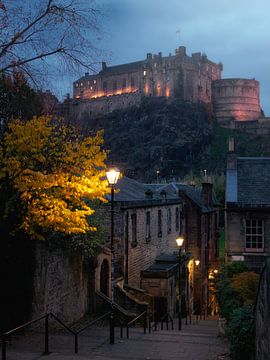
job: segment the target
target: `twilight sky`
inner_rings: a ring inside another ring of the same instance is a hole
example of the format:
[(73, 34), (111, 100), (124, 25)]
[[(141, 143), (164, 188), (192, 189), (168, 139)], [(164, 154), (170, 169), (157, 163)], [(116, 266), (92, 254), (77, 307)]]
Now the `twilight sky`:
[[(261, 98), (261, 105), (266, 115), (270, 116), (270, 17), (270, 0), (264, 0), (135, 0), (102, 0), (106, 13), (103, 26), (105, 32), (102, 36), (99, 47), (104, 50), (104, 58), (110, 66), (144, 59), (147, 52), (157, 53), (161, 51), (163, 55), (173, 54), (175, 49), (181, 45), (186, 46), (188, 55), (194, 52), (205, 52), (210, 60), (224, 63), (223, 78), (234, 77), (255, 78), (260, 82)], [(71, 93), (73, 77), (68, 89)]]

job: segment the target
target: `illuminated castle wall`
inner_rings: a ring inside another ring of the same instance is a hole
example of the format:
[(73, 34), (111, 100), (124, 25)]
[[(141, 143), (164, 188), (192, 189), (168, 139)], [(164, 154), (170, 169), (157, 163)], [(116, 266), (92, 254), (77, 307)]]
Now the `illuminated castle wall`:
[(259, 82), (253, 79), (221, 79), (222, 64), (217, 64), (209, 60), (206, 55), (199, 53), (193, 53), (190, 57), (186, 53), (186, 48), (182, 46), (175, 50), (175, 54), (163, 57), (161, 53), (155, 55), (148, 53), (145, 60), (114, 66), (107, 66), (105, 62), (102, 63), (102, 69), (98, 74), (92, 75), (87, 74), (73, 83), (73, 101), (70, 101), (70, 114), (77, 117), (81, 121), (88, 117), (95, 117), (101, 114), (105, 114), (117, 109), (124, 109), (134, 105), (139, 105), (143, 96), (160, 96), (171, 97), (194, 103), (201, 102), (211, 105), (218, 122), (226, 126), (232, 121), (234, 122), (256, 120), (261, 117), (261, 112), (259, 94)]
[(175, 50), (175, 55), (170, 55), (163, 58), (161, 52), (157, 55), (148, 54), (145, 60), (135, 62), (121, 65), (108, 67), (103, 61), (102, 65), (102, 69), (97, 75), (91, 75), (87, 74), (73, 83), (73, 97), (76, 99), (94, 99), (124, 94), (139, 93), (146, 96), (157, 96), (176, 97), (186, 101), (195, 102), (201, 101), (207, 103), (211, 102), (211, 82), (221, 78), (222, 65), (214, 63), (208, 60), (207, 56), (200, 53), (195, 53), (190, 56), (186, 55), (186, 48), (182, 46)]
[(243, 121), (256, 120), (261, 117), (260, 99), (259, 90), (259, 82), (254, 79), (242, 79), (235, 78), (231, 79), (225, 79), (213, 81), (212, 85), (213, 105), (213, 109), (217, 119), (223, 122), (232, 119), (236, 121)]

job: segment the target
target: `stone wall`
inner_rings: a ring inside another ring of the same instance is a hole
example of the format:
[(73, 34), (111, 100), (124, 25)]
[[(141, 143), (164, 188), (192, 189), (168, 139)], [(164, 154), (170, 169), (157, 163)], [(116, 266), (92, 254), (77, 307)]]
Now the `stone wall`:
[(125, 94), (121, 95), (105, 96), (95, 99), (81, 99), (83, 100), (70, 99), (66, 100), (63, 104), (59, 104), (57, 110), (57, 114), (64, 117), (67, 121), (73, 124), (77, 124), (87, 126), (87, 122), (91, 119), (95, 118), (103, 114), (107, 114), (115, 110), (120, 109), (124, 109), (128, 108), (132, 106), (139, 106), (142, 96), (138, 91), (134, 93)]
[(255, 319), (256, 333), (255, 342), (256, 356), (256, 360), (268, 360), (270, 357), (270, 259), (268, 259), (264, 268), (261, 274), (260, 282), (258, 292), (255, 310)]
[(254, 79), (220, 79), (212, 82), (212, 87), (213, 109), (216, 117), (218, 121), (223, 121), (227, 119), (233, 119), (236, 121), (241, 121), (254, 120), (258, 119), (261, 115), (259, 92), (259, 82)]
[(69, 256), (61, 250), (54, 250), (49, 248), (45, 242), (36, 242), (36, 249), (35, 253), (36, 259), (36, 268), (34, 278), (34, 290), (32, 319), (46, 312), (51, 312), (58, 316), (63, 321), (71, 322), (79, 319), (88, 311), (88, 273), (84, 265), (83, 260), (80, 256)]

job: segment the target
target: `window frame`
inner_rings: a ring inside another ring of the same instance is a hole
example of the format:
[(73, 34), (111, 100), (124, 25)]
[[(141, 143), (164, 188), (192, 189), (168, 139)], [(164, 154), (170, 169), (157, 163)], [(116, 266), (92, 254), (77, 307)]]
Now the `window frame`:
[[(254, 253), (260, 253), (264, 252), (265, 241), (264, 240), (264, 220), (260, 219), (252, 218), (248, 218), (250, 219), (245, 219), (245, 252)], [(250, 247), (247, 246), (248, 242), (250, 242)], [(261, 243), (261, 246), (259, 247), (258, 243)], [(261, 229), (261, 233), (257, 230)], [(255, 243), (256, 246), (252, 247)], [(258, 225), (260, 221), (261, 225)], [(249, 229), (249, 231), (246, 230)], [(249, 226), (248, 224), (249, 221)], [(260, 239), (261, 241), (258, 240)]]
[(150, 242), (151, 238), (151, 212), (148, 210), (147, 210), (145, 215), (146, 223), (146, 231), (145, 236), (146, 242)]
[(162, 237), (162, 210), (160, 209), (158, 209), (157, 224), (157, 234), (159, 238)]
[(137, 236), (137, 215), (138, 214), (134, 213), (132, 214), (131, 215), (131, 245), (132, 247), (136, 247), (138, 243)]

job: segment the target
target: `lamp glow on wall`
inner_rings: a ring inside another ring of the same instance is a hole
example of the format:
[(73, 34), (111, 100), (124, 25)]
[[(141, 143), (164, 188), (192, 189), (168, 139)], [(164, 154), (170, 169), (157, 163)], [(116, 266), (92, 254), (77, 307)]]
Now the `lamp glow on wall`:
[(111, 242), (110, 246), (111, 254), (111, 303), (110, 324), (110, 344), (114, 344), (114, 299), (115, 301), (114, 292), (114, 280), (115, 282), (114, 276), (115, 278), (114, 269), (114, 194), (115, 186), (117, 183), (120, 173), (120, 171), (116, 168), (110, 168), (107, 172), (106, 170), (106, 175), (109, 185), (111, 189)]

